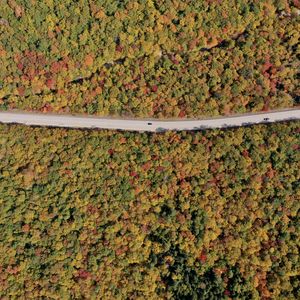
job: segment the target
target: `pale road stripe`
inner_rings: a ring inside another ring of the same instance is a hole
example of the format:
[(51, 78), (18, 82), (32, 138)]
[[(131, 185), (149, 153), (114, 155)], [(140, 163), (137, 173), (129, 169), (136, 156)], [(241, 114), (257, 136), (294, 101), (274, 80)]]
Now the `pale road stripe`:
[(203, 119), (188, 119), (178, 120), (139, 119), (127, 119), (107, 118), (84, 115), (70, 115), (46, 113), (42, 113), (19, 111), (0, 111), (0, 122), (5, 123), (15, 123), (27, 125), (39, 126), (77, 128), (90, 128), (109, 129), (135, 131), (144, 131), (157, 132), (167, 130), (195, 130), (213, 128), (224, 128), (234, 126), (242, 126), (250, 124), (265, 123), (269, 123), (287, 120), (300, 120), (300, 111), (299, 107), (294, 109), (289, 109), (256, 113), (252, 113), (237, 115), (233, 115)]

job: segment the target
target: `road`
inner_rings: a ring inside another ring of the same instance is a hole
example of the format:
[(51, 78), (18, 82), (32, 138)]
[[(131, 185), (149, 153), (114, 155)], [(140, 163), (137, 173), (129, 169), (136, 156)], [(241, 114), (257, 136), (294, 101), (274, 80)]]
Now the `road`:
[(147, 119), (126, 119), (106, 118), (93, 116), (79, 115), (70, 115), (28, 112), (20, 111), (4, 111), (0, 112), (0, 122), (5, 123), (18, 123), (27, 125), (74, 128), (89, 128), (110, 129), (114, 129), (134, 131), (145, 131), (156, 132), (168, 130), (195, 130), (213, 128), (224, 128), (234, 126), (241, 126), (258, 123), (268, 123), (286, 120), (300, 119), (300, 108), (289, 109), (278, 111), (271, 111), (260, 113), (253, 113), (237, 115), (233, 115), (196, 120), (196, 119), (169, 120)]

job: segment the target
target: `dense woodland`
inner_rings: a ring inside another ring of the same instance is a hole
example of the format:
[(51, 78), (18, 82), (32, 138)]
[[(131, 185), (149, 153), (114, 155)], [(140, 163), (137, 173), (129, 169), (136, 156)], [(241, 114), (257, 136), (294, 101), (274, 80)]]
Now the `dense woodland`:
[(231, 129), (176, 133), (172, 132), (154, 134), (110, 131), (93, 131), (35, 128), (16, 125), (0, 125), (0, 299), (7, 299), (246, 299), (299, 299), (300, 269), (299, 257), (300, 157), (300, 121)]
[(48, 0), (44, 1), (26, 0), (3, 0), (0, 7), (0, 108), (5, 109), (17, 108), (31, 110), (69, 112), (81, 112), (104, 115), (167, 117), (189, 117), (258, 111), (293, 106), (300, 103), (299, 74), (300, 0), (294, 0), (155, 0), (125, 1), (97, 0)]
[[(15, 125), (0, 125), (0, 299), (148, 299), (203, 300), (238, 299), (300, 299), (299, 222), (300, 194), (300, 121), (231, 129), (188, 132), (144, 133), (37, 128)], [(299, 105), (300, 0), (123, 0), (63, 0), (0, 0), (0, 109), (21, 109), (48, 112), (78, 112), (91, 114), (165, 118), (170, 117), (193, 117), (268, 110)]]

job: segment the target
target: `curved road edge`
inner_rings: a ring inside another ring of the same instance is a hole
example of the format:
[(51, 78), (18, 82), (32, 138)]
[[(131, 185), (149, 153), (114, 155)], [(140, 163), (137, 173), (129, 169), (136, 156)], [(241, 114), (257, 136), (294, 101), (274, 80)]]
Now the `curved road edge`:
[(108, 129), (121, 130), (158, 132), (170, 130), (182, 131), (183, 130), (197, 130), (215, 128), (223, 128), (250, 125), (250, 124), (267, 123), (300, 119), (300, 108), (288, 109), (264, 112), (233, 115), (203, 119), (166, 120), (148, 119), (122, 119), (108, 118), (84, 115), (49, 114), (32, 112), (18, 111), (0, 111), (0, 123), (15, 123), (32, 126), (61, 127), (71, 128)]

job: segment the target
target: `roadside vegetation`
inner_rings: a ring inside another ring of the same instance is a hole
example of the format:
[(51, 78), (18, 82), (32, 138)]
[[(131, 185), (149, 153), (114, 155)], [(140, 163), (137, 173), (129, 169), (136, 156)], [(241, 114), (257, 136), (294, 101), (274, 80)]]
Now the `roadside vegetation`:
[(211, 0), (101, 1), (60, 1), (56, 0), (38, 1), (9, 0), (0, 2), (0, 108), (5, 109), (17, 109), (64, 112), (82, 112), (91, 114), (148, 117), (195, 117), (266, 110), (299, 105), (299, 41), (300, 25), (299, 18), (300, 0), (263, 0), (259, 1), (237, 0)]
[(0, 125), (0, 299), (234, 299), (299, 299), (299, 243), (300, 121), (224, 130), (212, 130), (195, 132), (142, 134), (128, 132), (53, 129)]

